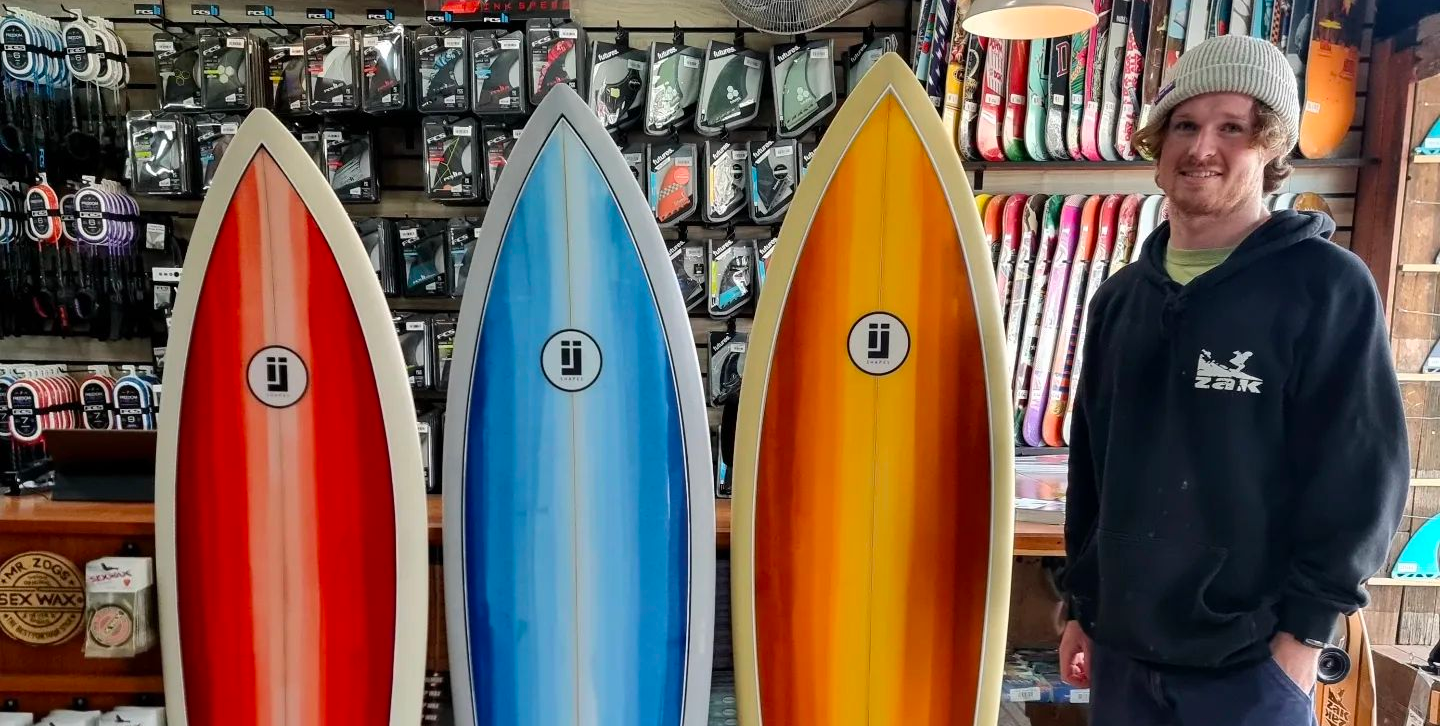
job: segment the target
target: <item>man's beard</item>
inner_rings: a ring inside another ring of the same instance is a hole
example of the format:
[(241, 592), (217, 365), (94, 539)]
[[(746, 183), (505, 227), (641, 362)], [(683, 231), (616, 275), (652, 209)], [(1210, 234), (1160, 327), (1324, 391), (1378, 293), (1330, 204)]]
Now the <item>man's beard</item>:
[(1257, 190), (1262, 188), (1261, 179), (1254, 178), (1263, 171), (1254, 175), (1236, 176), (1230, 171), (1224, 175), (1222, 184), (1213, 187), (1200, 194), (1182, 191), (1176, 195), (1167, 191), (1167, 201), (1173, 213), (1177, 212), (1182, 216), (1193, 218), (1220, 217), (1231, 214), (1244, 209), (1257, 201)]

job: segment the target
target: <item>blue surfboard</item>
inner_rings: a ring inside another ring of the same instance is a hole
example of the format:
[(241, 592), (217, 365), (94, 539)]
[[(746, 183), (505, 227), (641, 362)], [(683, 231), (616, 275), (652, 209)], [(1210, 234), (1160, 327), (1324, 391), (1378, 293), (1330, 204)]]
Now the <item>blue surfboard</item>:
[(563, 85), (552, 91), (530, 118), (496, 187), (459, 317), (446, 420), (444, 479), (444, 551), (448, 640), (457, 725), (464, 726), (702, 726), (706, 720), (713, 640), (715, 525), (709, 436), (698, 359), (686, 309), (653, 214), (613, 140), (578, 95)]

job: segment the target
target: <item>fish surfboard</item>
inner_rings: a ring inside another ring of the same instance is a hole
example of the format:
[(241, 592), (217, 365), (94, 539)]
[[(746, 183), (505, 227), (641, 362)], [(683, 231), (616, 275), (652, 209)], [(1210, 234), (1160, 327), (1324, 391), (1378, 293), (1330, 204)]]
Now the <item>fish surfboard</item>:
[[(732, 547), (732, 613), (740, 722), (768, 726), (807, 725), (993, 724), (998, 716), (1013, 543), (1013, 446), (999, 298), (981, 223), (955, 151), (926, 95), (898, 55), (883, 58), (850, 96), (822, 140), (781, 232), (767, 294), (760, 299), (748, 351), (737, 426)], [(873, 188), (890, 190), (876, 207)]]
[(268, 110), (254, 110), (243, 122), (216, 174), (196, 221), (172, 323), (156, 467), (156, 545), (165, 689), (170, 724), (224, 726), (272, 724), (415, 724), (421, 712), (428, 603), (427, 525), (421, 453), (404, 361), (385, 300), (365, 249), (329, 184), (300, 144)]
[(715, 537), (712, 462), (699, 364), (689, 320), (658, 226), (615, 144), (579, 96), (561, 85), (533, 113), (500, 178), (477, 248), (458, 322), (447, 409), (444, 477), (446, 617), (457, 725), (463, 726), (644, 724), (701, 726), (707, 715), (714, 619)]

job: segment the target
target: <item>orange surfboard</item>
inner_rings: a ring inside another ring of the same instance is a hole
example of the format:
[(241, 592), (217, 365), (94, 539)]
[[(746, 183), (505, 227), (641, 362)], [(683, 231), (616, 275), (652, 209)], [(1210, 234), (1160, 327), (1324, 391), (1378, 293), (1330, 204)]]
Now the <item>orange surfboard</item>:
[(898, 56), (888, 53), (855, 89), (822, 140), (786, 220), (751, 335), (737, 424), (732, 555), (732, 619), (740, 722), (754, 726), (912, 726), (916, 724), (994, 724), (998, 714), (1013, 545), (1013, 436), (999, 299), (981, 222), (953, 144), (913, 73)]
[(173, 317), (157, 454), (156, 499), (157, 568), (166, 701), (171, 726), (342, 725), (414, 725), (421, 715), (429, 567), (423, 477), (415, 414), (399, 343), (369, 258), (334, 192), (301, 146), (269, 111), (255, 110), (235, 135), (198, 216)]

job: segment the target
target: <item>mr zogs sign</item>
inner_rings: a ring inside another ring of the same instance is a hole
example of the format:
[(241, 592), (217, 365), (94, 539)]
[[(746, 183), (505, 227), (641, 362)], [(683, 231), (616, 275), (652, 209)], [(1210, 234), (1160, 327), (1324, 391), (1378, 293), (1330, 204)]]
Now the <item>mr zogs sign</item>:
[(73, 563), (58, 554), (33, 551), (15, 555), (0, 566), (0, 631), (19, 641), (36, 645), (48, 645), (62, 643), (74, 636), (81, 627), (85, 604), (83, 577)]

